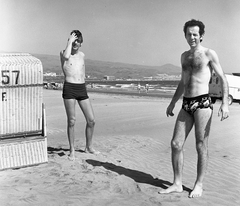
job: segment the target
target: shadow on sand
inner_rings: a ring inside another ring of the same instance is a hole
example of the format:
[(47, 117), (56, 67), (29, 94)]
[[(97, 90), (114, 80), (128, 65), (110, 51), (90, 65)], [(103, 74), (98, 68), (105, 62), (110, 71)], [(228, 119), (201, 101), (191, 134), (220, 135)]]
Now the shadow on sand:
[[(86, 161), (87, 163), (92, 165), (93, 166), (101, 166), (108, 170), (110, 170), (119, 174), (120, 175), (124, 175), (131, 178), (136, 182), (140, 183), (144, 183), (159, 187), (160, 187), (163, 189), (165, 189), (169, 187), (172, 183), (168, 182), (170, 181), (161, 180), (163, 179), (154, 178), (149, 174), (135, 170), (130, 169), (122, 167), (123, 166), (118, 166), (114, 164), (106, 162), (101, 162), (96, 160), (88, 159)], [(191, 189), (184, 186), (183, 185), (183, 189), (188, 192), (191, 192)]]
[[(106, 162), (96, 161), (98, 160), (87, 159), (86, 161), (87, 163), (93, 165), (91, 166), (97, 167), (95, 166), (101, 167), (101, 166), (108, 170), (118, 173), (120, 175), (124, 175), (134, 180), (135, 182), (149, 184), (158, 187), (162, 187), (160, 188), (165, 189), (169, 187), (172, 183), (168, 182), (170, 181), (161, 180), (163, 179), (154, 178), (149, 174), (139, 171), (130, 169), (120, 166), (118, 166), (112, 163)], [(60, 148), (62, 147), (57, 148), (51, 147), (49, 147), (47, 148), (48, 154), (56, 154), (60, 156), (61, 157), (68, 154), (65, 153), (70, 151), (68, 150), (70, 149)], [(192, 191), (190, 188), (183, 186), (184, 191), (190, 192)], [(84, 153), (84, 151), (80, 149), (78, 150), (75, 151), (77, 152)]]
[[(61, 157), (68, 154), (65, 153), (70, 151), (69, 150), (69, 149), (62, 148), (60, 147), (61, 148), (47, 147), (48, 154), (56, 154), (60, 156)], [(74, 151), (77, 152), (84, 153), (84, 151), (80, 149)]]

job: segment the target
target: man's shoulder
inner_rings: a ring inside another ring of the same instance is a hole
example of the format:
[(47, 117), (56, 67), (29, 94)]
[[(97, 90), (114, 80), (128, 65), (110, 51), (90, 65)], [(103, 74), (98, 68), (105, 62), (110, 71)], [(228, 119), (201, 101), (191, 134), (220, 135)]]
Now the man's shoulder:
[(217, 56), (217, 54), (213, 49), (205, 48), (205, 52), (206, 56), (210, 58), (211, 59)]
[(213, 49), (207, 48), (205, 48), (205, 53), (209, 54), (216, 53)]
[(181, 57), (185, 57), (189, 52), (189, 49), (188, 51), (184, 51), (181, 55)]
[(64, 56), (64, 54), (65, 50), (61, 50), (60, 53), (60, 57), (61, 59), (65, 59)]
[(180, 55), (182, 56), (186, 55), (188, 52), (189, 51), (185, 51)]
[(82, 57), (85, 57), (85, 55), (82, 51), (78, 51), (78, 55)]

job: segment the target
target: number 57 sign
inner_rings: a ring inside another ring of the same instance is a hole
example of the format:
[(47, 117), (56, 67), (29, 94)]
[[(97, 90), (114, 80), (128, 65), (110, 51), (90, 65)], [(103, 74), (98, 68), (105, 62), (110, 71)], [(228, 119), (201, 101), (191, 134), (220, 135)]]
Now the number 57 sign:
[(14, 71), (6, 70), (2, 70), (1, 73), (1, 77), (2, 81), (0, 82), (4, 85), (7, 85), (11, 83), (11, 85), (15, 85), (13, 84), (17, 85), (19, 80), (19, 75), (20, 71), (18, 70), (12, 70)]

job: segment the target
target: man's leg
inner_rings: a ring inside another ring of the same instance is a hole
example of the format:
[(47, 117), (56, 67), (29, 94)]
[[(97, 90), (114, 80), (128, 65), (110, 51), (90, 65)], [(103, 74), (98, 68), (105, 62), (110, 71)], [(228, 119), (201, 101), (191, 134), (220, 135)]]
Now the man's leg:
[(86, 139), (86, 147), (85, 152), (94, 153), (96, 154), (100, 152), (95, 151), (92, 146), (92, 141), (94, 129), (95, 123), (95, 119), (93, 109), (91, 103), (89, 99), (84, 99), (86, 100), (78, 101), (78, 102), (82, 110), (86, 120), (86, 127), (85, 131)]
[(195, 125), (196, 144), (197, 154), (198, 152), (197, 172), (197, 176), (195, 184), (193, 190), (190, 194), (189, 196), (190, 198), (199, 197), (202, 195), (203, 189), (203, 179), (207, 168), (208, 158), (208, 141), (211, 123), (212, 117), (212, 110), (209, 108), (205, 109), (199, 109), (194, 113)]
[(74, 99), (64, 99), (64, 103), (66, 111), (67, 117), (67, 132), (70, 148), (70, 154), (69, 156), (71, 160), (75, 159), (74, 139), (74, 127), (76, 118), (75, 117), (75, 108), (76, 100)]
[(181, 192), (183, 191), (182, 182), (183, 159), (183, 147), (187, 137), (193, 126), (194, 120), (193, 122), (193, 117), (186, 112), (182, 109), (181, 110), (177, 118), (174, 130), (173, 137), (171, 142), (172, 156), (172, 164), (174, 176), (173, 185), (166, 189), (158, 192), (162, 194), (174, 192)]

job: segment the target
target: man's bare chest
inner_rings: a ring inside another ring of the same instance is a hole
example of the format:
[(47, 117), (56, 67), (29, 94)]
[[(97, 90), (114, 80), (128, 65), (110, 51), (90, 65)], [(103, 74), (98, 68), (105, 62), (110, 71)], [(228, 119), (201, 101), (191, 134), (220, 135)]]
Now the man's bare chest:
[(84, 59), (82, 58), (69, 58), (69, 60), (65, 62), (65, 69), (80, 69), (84, 67)]
[(209, 61), (209, 60), (205, 54), (203, 53), (192, 53), (194, 54), (189, 53), (187, 54), (186, 54), (183, 60), (182, 66), (183, 70), (192, 71), (198, 71), (207, 67), (208, 67)]

